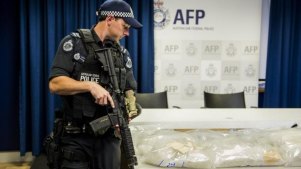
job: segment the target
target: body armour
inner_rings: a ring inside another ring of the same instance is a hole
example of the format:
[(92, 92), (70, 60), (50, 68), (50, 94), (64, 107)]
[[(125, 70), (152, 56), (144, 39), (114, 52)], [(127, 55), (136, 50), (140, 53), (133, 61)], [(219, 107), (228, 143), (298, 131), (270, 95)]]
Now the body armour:
[[(72, 73), (72, 78), (79, 81), (92, 81), (97, 83), (103, 87), (110, 92), (110, 79), (108, 75), (108, 72), (104, 71), (104, 65), (97, 59), (98, 55), (94, 52), (104, 48), (107, 46), (102, 47), (97, 44), (92, 35), (91, 30), (87, 29), (79, 29), (77, 36), (72, 37), (79, 38), (83, 43), (85, 48), (86, 54), (76, 53), (74, 55), (74, 69)], [(101, 116), (107, 115), (110, 106), (103, 106), (96, 104), (94, 98), (89, 91), (85, 93), (81, 93), (71, 96), (66, 96), (70, 98), (66, 100), (68, 101), (67, 106), (65, 103), (65, 111), (67, 116), (67, 120), (78, 122), (84, 122), (83, 120), (84, 118), (86, 122), (92, 120)], [(112, 55), (114, 61), (116, 73), (120, 88), (120, 91), (124, 91), (126, 87), (126, 83), (127, 71), (124, 60), (124, 55), (121, 48), (113, 51), (117, 51)]]

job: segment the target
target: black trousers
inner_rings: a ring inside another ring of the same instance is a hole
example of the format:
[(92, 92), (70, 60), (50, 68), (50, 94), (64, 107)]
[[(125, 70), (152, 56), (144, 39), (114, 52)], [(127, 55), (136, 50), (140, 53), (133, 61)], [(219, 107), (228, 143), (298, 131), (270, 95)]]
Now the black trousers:
[(121, 154), (120, 149), (121, 140), (117, 137), (115, 137), (113, 129), (109, 129), (104, 135), (96, 137), (92, 135), (86, 134), (68, 134), (62, 137), (61, 141), (62, 145), (63, 155), (62, 164), (61, 168), (64, 169), (120, 169), (120, 158)]

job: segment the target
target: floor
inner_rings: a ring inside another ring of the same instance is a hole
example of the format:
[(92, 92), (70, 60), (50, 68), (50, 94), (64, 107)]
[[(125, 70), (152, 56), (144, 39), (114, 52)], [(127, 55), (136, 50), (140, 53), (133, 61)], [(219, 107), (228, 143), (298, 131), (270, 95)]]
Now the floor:
[(24, 163), (17, 162), (19, 163), (0, 163), (0, 169), (30, 169), (30, 167), (31, 163), (27, 162), (22, 162)]

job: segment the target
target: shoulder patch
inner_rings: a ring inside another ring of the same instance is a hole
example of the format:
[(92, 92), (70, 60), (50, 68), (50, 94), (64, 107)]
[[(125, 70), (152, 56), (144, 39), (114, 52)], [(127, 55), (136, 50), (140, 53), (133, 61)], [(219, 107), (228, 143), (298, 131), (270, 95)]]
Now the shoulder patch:
[(126, 68), (131, 69), (132, 67), (132, 63), (129, 52), (128, 51), (125, 47), (121, 46), (120, 45), (120, 49), (123, 55), (124, 59), (124, 61)]
[(126, 64), (125, 64), (127, 68), (131, 69), (132, 67), (132, 62), (130, 58), (131, 57), (127, 57), (127, 59)]
[(66, 41), (63, 45), (63, 50), (67, 52), (71, 51), (73, 48), (73, 44), (72, 40), (68, 40), (70, 41)]

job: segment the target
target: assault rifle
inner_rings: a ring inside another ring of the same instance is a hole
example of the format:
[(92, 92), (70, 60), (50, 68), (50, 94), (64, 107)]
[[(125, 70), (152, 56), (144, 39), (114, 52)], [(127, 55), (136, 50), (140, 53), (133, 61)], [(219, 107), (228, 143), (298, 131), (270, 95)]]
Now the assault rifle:
[(104, 71), (107, 71), (110, 78), (111, 86), (112, 93), (111, 94), (114, 101), (115, 106), (110, 113), (106, 116), (101, 117), (89, 123), (92, 129), (95, 134), (102, 134), (110, 127), (118, 125), (120, 129), (120, 131), (122, 142), (122, 147), (125, 153), (126, 158), (130, 169), (134, 169), (134, 165), (138, 165), (137, 159), (135, 153), (133, 144), (132, 137), (130, 130), (128, 126), (128, 119), (123, 117), (127, 114), (124, 106), (125, 102), (120, 90), (115, 70), (112, 53), (116, 54), (120, 54), (120, 50), (119, 52), (114, 45), (119, 45), (115, 42), (111, 40), (104, 40), (104, 44), (106, 48), (100, 49), (95, 51), (97, 59), (101, 62), (103, 67)]

